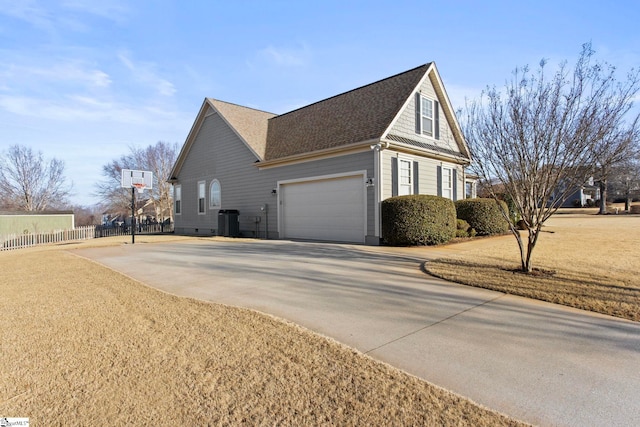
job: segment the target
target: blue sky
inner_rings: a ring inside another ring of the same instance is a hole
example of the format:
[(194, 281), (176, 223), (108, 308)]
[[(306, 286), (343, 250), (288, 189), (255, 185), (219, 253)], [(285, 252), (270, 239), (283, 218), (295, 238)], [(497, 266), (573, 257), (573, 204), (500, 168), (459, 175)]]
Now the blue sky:
[(621, 72), (640, 65), (640, 4), (635, 1), (407, 1), (311, 1), (79, 0), (0, 0), (0, 151), (19, 143), (65, 161), (67, 180), (73, 184), (73, 203), (88, 205), (98, 201), (92, 194), (101, 177), (101, 166), (129, 151), (129, 147), (145, 147), (160, 141), (183, 143), (205, 96), (277, 113), (282, 113), (432, 61), (436, 63), (454, 107), (461, 107), (466, 97), (474, 99), (487, 84), (503, 84), (516, 66), (535, 65), (544, 57), (552, 63), (576, 58), (583, 43), (591, 41), (599, 59), (615, 64)]

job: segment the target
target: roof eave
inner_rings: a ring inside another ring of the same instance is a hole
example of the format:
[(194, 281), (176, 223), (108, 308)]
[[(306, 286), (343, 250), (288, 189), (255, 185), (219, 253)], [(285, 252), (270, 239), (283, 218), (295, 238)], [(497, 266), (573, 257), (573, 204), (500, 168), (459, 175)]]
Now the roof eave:
[(374, 138), (372, 139), (331, 148), (297, 154), (269, 160), (257, 162), (254, 165), (260, 169), (281, 166), (287, 164), (318, 160), (327, 157), (333, 157), (370, 150), (371, 150), (371, 145), (381, 142), (381, 138)]
[(199, 130), (206, 116), (206, 113), (209, 107), (217, 114), (218, 114), (225, 123), (245, 145), (256, 158), (259, 162), (263, 159), (239, 133), (216, 107), (212, 98), (205, 97), (201, 107), (175, 163), (171, 171), (170, 177), (166, 182), (173, 183), (177, 182), (178, 178), (177, 177)]
[(208, 98), (205, 98), (187, 137), (178, 156), (169, 176), (168, 182), (172, 183), (177, 181), (177, 176), (179, 173), (190, 149), (196, 134), (203, 122), (207, 108), (211, 106)]
[(211, 106), (219, 115), (226, 124), (245, 145), (256, 158), (259, 161), (263, 160), (264, 156), (259, 153), (257, 153), (251, 145), (229, 121), (215, 106), (213, 99), (207, 98)]
[(389, 140), (383, 140), (387, 144), (387, 148), (403, 152), (409, 154), (420, 155), (420, 156), (432, 158), (437, 160), (451, 162), (465, 166), (470, 166), (471, 160), (461, 155), (459, 156), (447, 154), (432, 150), (416, 147), (398, 142)]

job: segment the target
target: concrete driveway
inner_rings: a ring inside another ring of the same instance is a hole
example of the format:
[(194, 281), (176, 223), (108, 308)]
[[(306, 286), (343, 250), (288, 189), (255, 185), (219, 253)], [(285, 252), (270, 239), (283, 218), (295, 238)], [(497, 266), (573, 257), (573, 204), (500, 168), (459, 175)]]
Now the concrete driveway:
[(541, 426), (627, 426), (640, 424), (640, 324), (491, 291), (461, 286), (433, 278), (420, 271), (425, 260), (438, 254), (438, 249), (420, 248), (401, 249), (301, 242), (236, 240), (211, 238), (160, 244), (140, 244), (80, 250), (76, 252), (159, 289), (175, 294), (254, 309), (289, 320), (337, 340), (419, 377), (521, 420)]

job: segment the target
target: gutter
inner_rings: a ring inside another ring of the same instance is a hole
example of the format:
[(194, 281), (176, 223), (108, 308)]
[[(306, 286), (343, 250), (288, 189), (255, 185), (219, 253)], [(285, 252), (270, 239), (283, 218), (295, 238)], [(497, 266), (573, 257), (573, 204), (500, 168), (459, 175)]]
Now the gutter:
[(461, 156), (448, 155), (444, 153), (440, 153), (435, 151), (411, 146), (411, 145), (395, 142), (384, 141), (385, 145), (385, 148), (390, 148), (399, 151), (411, 154), (425, 156), (426, 153), (430, 157), (441, 161), (454, 162), (465, 166), (469, 166), (471, 162), (470, 160)]
[(385, 144), (385, 148), (388, 148), (388, 142), (382, 142), (380, 138), (376, 138), (367, 140), (331, 148), (297, 154), (280, 158), (253, 163), (259, 169), (282, 166), (286, 164), (298, 163), (318, 160), (325, 158), (335, 157), (350, 152), (354, 153), (368, 151), (371, 149), (371, 145), (381, 143)]

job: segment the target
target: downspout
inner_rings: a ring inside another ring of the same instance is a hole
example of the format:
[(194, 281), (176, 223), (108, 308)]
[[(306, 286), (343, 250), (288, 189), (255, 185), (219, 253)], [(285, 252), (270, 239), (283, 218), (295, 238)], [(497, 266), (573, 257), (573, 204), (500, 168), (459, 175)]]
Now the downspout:
[(374, 213), (374, 236), (381, 240), (381, 215), (380, 208), (382, 197), (382, 183), (383, 181), (381, 163), (382, 150), (388, 148), (389, 144), (388, 142), (379, 142), (370, 146), (374, 156), (374, 204), (375, 208)]
[(464, 165), (463, 164), (462, 171), (462, 180), (463, 184), (462, 189), (463, 195), (462, 199), (466, 199), (467, 198), (466, 189), (466, 169)]

